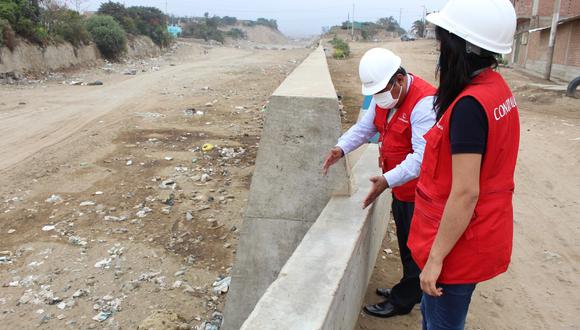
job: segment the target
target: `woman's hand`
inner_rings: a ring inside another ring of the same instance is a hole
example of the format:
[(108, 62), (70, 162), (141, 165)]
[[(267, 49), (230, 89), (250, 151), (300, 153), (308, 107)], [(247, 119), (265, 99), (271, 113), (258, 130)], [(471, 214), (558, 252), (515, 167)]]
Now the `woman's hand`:
[(323, 166), (323, 175), (327, 176), (329, 168), (341, 159), (344, 155), (344, 154), (343, 150), (339, 147), (335, 147), (330, 150), (330, 151), (325, 160)]
[(420, 275), (420, 285), (423, 292), (431, 296), (435, 297), (439, 297), (443, 295), (443, 291), (442, 288), (437, 288), (437, 282), (441, 273), (442, 269), (442, 262), (436, 260), (430, 257), (427, 262)]

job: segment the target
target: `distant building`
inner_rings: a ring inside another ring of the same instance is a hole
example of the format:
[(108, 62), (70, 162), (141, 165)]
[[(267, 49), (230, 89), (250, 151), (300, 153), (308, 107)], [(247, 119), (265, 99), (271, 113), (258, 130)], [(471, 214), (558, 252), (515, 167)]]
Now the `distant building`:
[(429, 22), (426, 22), (425, 29), (425, 38), (428, 39), (434, 39), (436, 38), (436, 34), (435, 29), (436, 31), (436, 26), (433, 24)]
[[(523, 68), (542, 75), (545, 70), (549, 38), (555, 0), (511, 0), (516, 10), (517, 16), (517, 28), (512, 55), (508, 55), (508, 59), (517, 67)], [(568, 81), (580, 76), (580, 0), (561, 0), (560, 15), (556, 38), (552, 70), (553, 77)]]

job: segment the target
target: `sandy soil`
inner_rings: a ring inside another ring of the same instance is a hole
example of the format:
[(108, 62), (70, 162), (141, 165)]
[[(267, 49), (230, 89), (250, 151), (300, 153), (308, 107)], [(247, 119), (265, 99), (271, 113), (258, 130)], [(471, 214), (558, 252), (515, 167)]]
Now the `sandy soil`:
[[(63, 82), (48, 82), (19, 86), (0, 86), (0, 227), (0, 321), (5, 329), (120, 328), (133, 329), (156, 310), (176, 311), (191, 327), (219, 317), (226, 296), (213, 291), (213, 282), (229, 275), (235, 252), (237, 233), (245, 205), (267, 101), (272, 92), (310, 51), (306, 49), (264, 50), (216, 47), (180, 41), (179, 47), (162, 58), (105, 66), (106, 71), (100, 68), (66, 73)], [(104, 86), (74, 86), (71, 81), (91, 82), (97, 79), (103, 82)], [(114, 312), (102, 323), (92, 320), (99, 312)], [(128, 68), (137, 68), (136, 76), (122, 74)], [(205, 152), (200, 149), (207, 143), (216, 147)]]
[[(520, 108), (522, 125), (520, 154), (516, 177), (514, 253), (509, 271), (495, 279), (479, 285), (475, 292), (467, 323), (467, 329), (580, 329), (580, 299), (576, 293), (580, 287), (579, 265), (580, 257), (580, 218), (580, 100), (567, 98), (559, 93), (542, 91), (527, 87), (530, 82), (543, 82), (513, 69), (502, 68), (501, 72), (513, 89)], [(395, 41), (386, 44), (352, 43), (353, 57), (345, 61), (332, 60), (330, 64), (336, 88), (343, 97), (347, 114), (346, 127), (355, 121), (362, 98), (359, 94), (358, 62), (366, 50), (378, 46), (385, 46), (402, 56), (404, 66), (410, 71), (435, 83), (436, 43), (431, 41), (421, 41), (406, 43)], [(373, 291), (378, 287), (393, 286), (402, 274), (393, 224), (391, 220), (389, 232), (382, 246), (395, 252), (391, 255), (380, 252), (364, 303), (374, 303), (380, 301)], [(357, 329), (418, 329), (422, 323), (418, 307), (409, 315), (383, 320), (361, 314)]]

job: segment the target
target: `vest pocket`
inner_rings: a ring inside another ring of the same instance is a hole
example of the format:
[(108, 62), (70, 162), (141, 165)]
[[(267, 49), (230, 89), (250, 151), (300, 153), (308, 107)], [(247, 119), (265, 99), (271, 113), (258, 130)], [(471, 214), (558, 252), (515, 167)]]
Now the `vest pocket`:
[(439, 154), (441, 147), (443, 131), (437, 128), (438, 127), (433, 127), (425, 136), (426, 141), (426, 145), (424, 155), (422, 167), (422, 171), (421, 175), (427, 174), (430, 177), (436, 178), (437, 170), (439, 166)]

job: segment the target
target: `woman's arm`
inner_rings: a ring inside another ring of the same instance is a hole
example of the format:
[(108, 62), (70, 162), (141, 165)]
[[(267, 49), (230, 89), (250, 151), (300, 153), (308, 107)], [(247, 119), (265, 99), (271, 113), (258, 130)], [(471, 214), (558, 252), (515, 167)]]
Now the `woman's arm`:
[(420, 276), (421, 287), (424, 292), (432, 296), (440, 296), (443, 294), (442, 289), (436, 287), (437, 281), (440, 275), (444, 259), (448, 255), (465, 231), (471, 219), (479, 197), (479, 183), (482, 158), (482, 154), (457, 154), (452, 156), (452, 186), (450, 194), (446, 204), (437, 235), (431, 250), (429, 258)]

